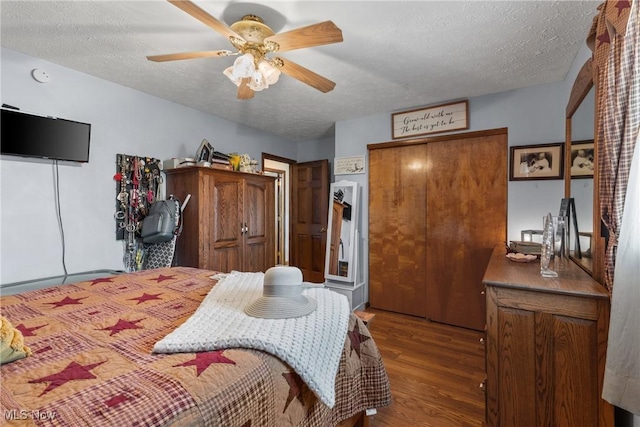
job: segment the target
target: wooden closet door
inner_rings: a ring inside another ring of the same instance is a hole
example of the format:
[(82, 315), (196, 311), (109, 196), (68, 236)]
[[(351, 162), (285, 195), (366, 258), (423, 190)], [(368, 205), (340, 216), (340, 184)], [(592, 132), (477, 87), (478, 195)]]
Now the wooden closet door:
[(369, 283), (370, 303), (371, 307), (402, 313), (426, 317), (426, 289), (427, 275), (425, 263), (426, 253), (426, 191), (427, 171), (431, 161), (427, 159), (427, 144), (413, 145), (369, 150)]
[(427, 200), (426, 229), (426, 266), (428, 277), (426, 295), (427, 317), (435, 321), (480, 330), (485, 328), (485, 300), (481, 293), (483, 289), (482, 278), (494, 248), (506, 242), (507, 200), (507, 135), (505, 130), (501, 133), (497, 131), (477, 132), (472, 135), (486, 134), (486, 136), (470, 137), (462, 135), (459, 139), (451, 139), (427, 144), (430, 167), (426, 183)]

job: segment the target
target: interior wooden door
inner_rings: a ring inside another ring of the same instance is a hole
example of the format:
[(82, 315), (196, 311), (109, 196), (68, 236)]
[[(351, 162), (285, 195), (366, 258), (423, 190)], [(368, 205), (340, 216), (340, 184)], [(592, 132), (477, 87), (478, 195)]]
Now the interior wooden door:
[(428, 275), (426, 294), (427, 317), (432, 320), (482, 331), (485, 326), (485, 300), (481, 293), (483, 289), (482, 278), (494, 248), (506, 242), (507, 194), (507, 134), (505, 129), (495, 131), (477, 132), (427, 144), (429, 162), (432, 166), (426, 181), (427, 204), (426, 215), (426, 264)]
[(329, 185), (329, 165), (328, 160), (319, 160), (319, 161), (299, 163), (292, 166), (292, 217), (291, 264), (301, 269), (305, 281), (320, 283), (324, 281), (325, 257), (328, 215)]
[(275, 216), (274, 203), (274, 182), (264, 179), (256, 179), (246, 178), (244, 188), (244, 211), (243, 234), (245, 239), (244, 258), (244, 271), (256, 272), (260, 271), (264, 272), (275, 264), (274, 231)]
[(369, 283), (370, 303), (372, 307), (401, 313), (426, 317), (426, 283), (428, 279), (424, 260), (426, 256), (426, 182), (428, 178), (429, 161), (426, 144), (419, 144), (369, 150)]
[(212, 194), (211, 201), (213, 207), (210, 211), (213, 225), (210, 229), (208, 242), (204, 248), (206, 252), (203, 256), (210, 261), (207, 264), (209, 269), (224, 272), (229, 272), (233, 270), (243, 271), (243, 220), (244, 216), (243, 209), (243, 181), (240, 177), (215, 175), (210, 174), (206, 177), (214, 182), (210, 185)]

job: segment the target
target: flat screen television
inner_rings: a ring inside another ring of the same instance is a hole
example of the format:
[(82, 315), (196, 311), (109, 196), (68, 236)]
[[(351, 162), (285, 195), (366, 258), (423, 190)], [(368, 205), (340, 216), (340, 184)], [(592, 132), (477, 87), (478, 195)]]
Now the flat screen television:
[(89, 162), (90, 133), (91, 124), (64, 119), (37, 115), (14, 110), (2, 108), (0, 120), (1, 135), (0, 146), (0, 153), (6, 155), (80, 162)]

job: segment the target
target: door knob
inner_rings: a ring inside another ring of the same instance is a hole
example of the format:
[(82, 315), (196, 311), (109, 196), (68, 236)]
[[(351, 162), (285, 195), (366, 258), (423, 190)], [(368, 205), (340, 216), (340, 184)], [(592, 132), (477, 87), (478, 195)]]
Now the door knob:
[(325, 232), (328, 230), (326, 228), (322, 228), (320, 231), (324, 233)]

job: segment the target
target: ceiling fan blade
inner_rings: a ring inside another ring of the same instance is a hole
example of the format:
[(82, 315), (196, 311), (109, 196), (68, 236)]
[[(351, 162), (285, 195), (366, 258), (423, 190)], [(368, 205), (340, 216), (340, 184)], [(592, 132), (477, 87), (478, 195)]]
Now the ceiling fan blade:
[(277, 34), (273, 36), (266, 38), (265, 41), (276, 42), (279, 46), (278, 52), (290, 51), (297, 49), (336, 43), (343, 41), (342, 32), (332, 21), (327, 21)]
[(213, 29), (227, 38), (235, 37), (243, 41), (244, 39), (224, 23), (215, 18), (192, 2), (185, 0), (167, 0), (167, 1)]
[(238, 87), (237, 98), (240, 99), (250, 99), (254, 97), (255, 92), (248, 85), (251, 79), (252, 78), (243, 78), (239, 86)]
[(282, 66), (279, 68), (281, 72), (306, 84), (324, 93), (326, 93), (334, 89), (335, 83), (313, 72), (312, 71), (293, 62), (282, 58), (276, 58), (282, 62)]
[(231, 55), (233, 52), (226, 50), (218, 50), (214, 51), (203, 51), (189, 52), (170, 54), (147, 56), (147, 59), (151, 61), (158, 62), (174, 61), (178, 60), (193, 59), (211, 57), (222, 57)]

